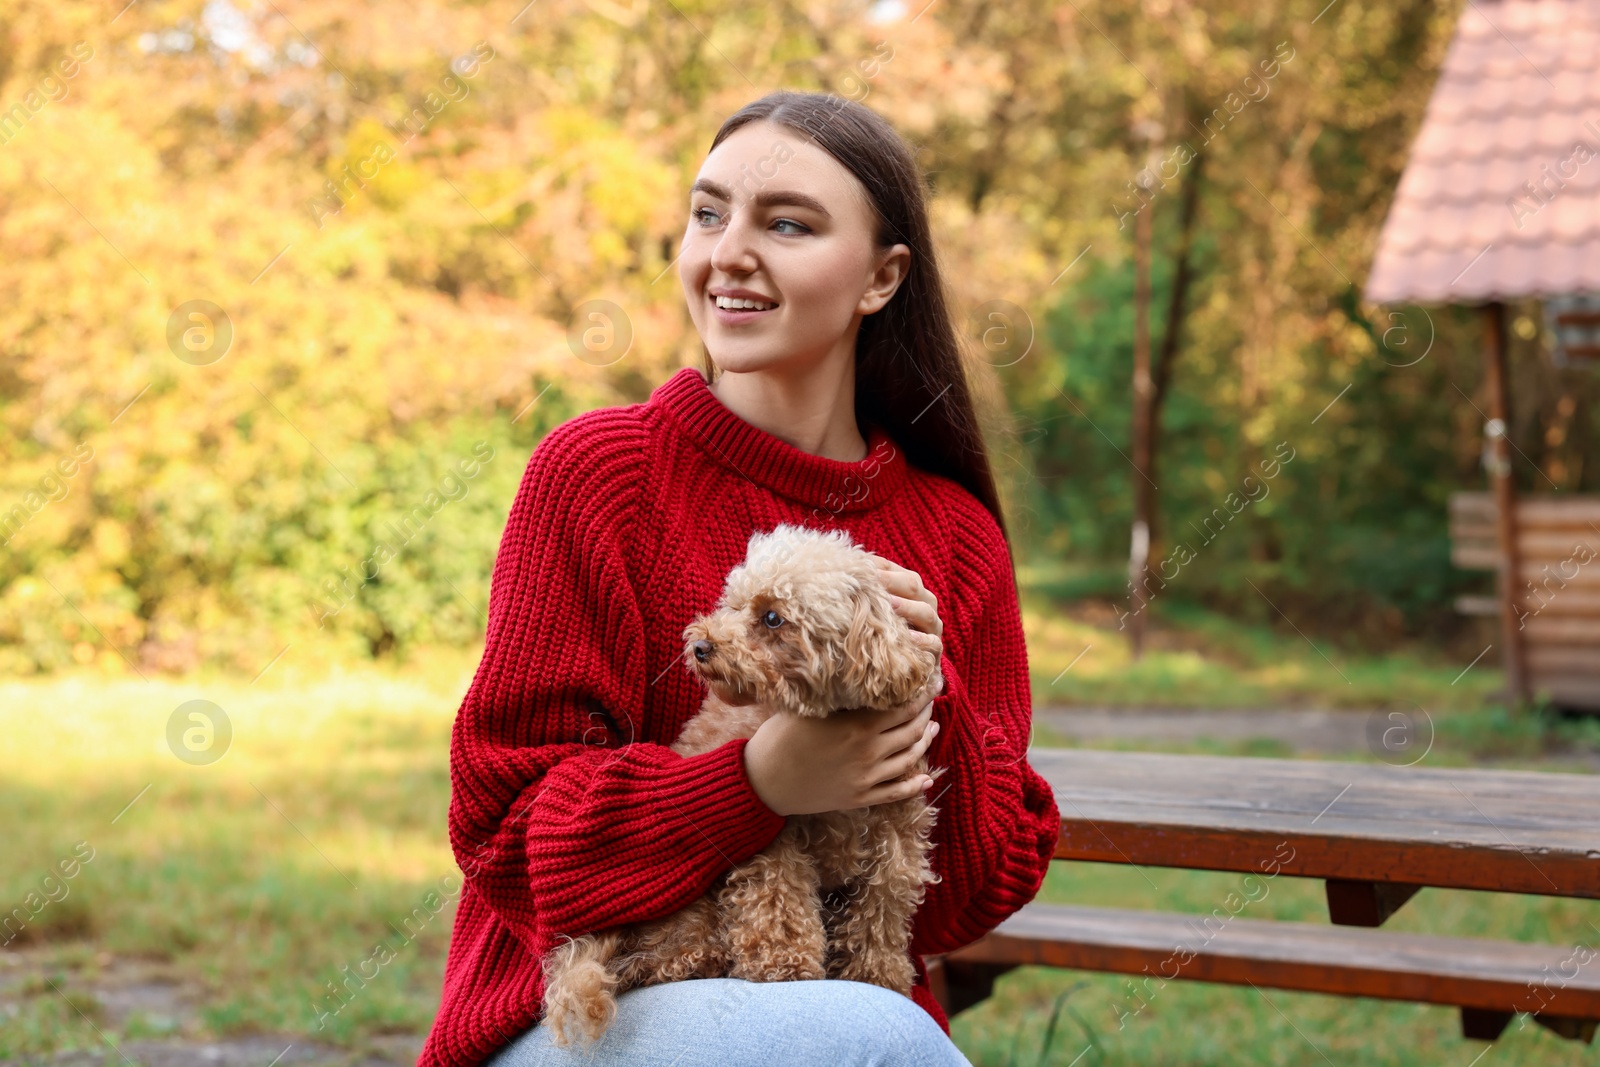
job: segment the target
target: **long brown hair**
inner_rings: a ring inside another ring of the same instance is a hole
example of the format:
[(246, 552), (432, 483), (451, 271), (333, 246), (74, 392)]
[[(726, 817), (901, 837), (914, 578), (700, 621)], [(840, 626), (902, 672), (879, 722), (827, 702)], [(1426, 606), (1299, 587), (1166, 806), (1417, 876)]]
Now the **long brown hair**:
[[(849, 170), (864, 185), (879, 222), (873, 239), (880, 250), (902, 242), (912, 250), (908, 273), (887, 304), (861, 322), (856, 348), (855, 414), (859, 425), (881, 425), (912, 464), (960, 483), (992, 513), (1010, 547), (1010, 540), (934, 250), (926, 205), (924, 180), (906, 143), (886, 120), (864, 105), (829, 94), (777, 90), (747, 105), (723, 122), (710, 149), (752, 121), (772, 121), (806, 138)], [(709, 381), (717, 372), (708, 352), (702, 349), (703, 369)]]

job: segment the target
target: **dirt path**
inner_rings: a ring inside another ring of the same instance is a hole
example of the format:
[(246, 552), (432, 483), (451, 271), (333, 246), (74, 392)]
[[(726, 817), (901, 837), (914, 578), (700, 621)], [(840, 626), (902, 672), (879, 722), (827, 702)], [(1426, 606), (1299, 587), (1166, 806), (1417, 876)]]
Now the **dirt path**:
[[(1373, 757), (1401, 763), (1399, 750), (1382, 751), (1399, 729), (1415, 732), (1411, 740), (1424, 743), (1432, 722), (1394, 720), (1392, 710), (1316, 710), (1208, 709), (1057, 707), (1035, 708), (1035, 744), (1059, 743), (1060, 739), (1089, 746), (1120, 740), (1140, 741), (1158, 749), (1166, 743), (1176, 747), (1206, 740), (1230, 745), (1263, 739), (1282, 743), (1293, 756), (1332, 758), (1344, 756)], [(1510, 765), (1555, 770), (1600, 772), (1600, 752), (1572, 751), (1508, 760), (1481, 758), (1476, 761), (1480, 766)]]
[(1190, 743), (1204, 739), (1219, 741), (1277, 740), (1299, 753), (1324, 755), (1366, 752), (1370, 712), (1357, 710), (1323, 711), (1221, 710), (1193, 710), (1073, 707), (1044, 707), (1035, 710), (1035, 723), (1057, 735), (1087, 742), (1120, 739)]

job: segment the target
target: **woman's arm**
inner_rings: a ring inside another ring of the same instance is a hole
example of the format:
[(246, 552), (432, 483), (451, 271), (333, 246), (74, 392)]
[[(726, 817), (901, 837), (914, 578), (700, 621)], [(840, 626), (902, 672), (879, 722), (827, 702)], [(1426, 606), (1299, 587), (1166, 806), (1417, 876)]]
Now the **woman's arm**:
[(688, 759), (659, 744), (637, 740), (646, 690), (643, 619), (625, 561), (639, 510), (643, 443), (629, 418), (602, 410), (560, 425), (535, 449), (512, 507), (493, 571), (485, 654), (457, 715), (452, 738), (449, 834), (461, 870), (501, 920), (540, 957), (562, 938), (671, 914), (701, 896), (719, 874), (763, 849), (785, 825), (752, 791), (742, 763), (743, 739)]
[(935, 702), (935, 720), (942, 724), (938, 739), (929, 754), (929, 765), (950, 768), (936, 780), (930, 799), (938, 809), (931, 862), (943, 881), (927, 887), (925, 899), (914, 919), (912, 951), (921, 954), (946, 953), (980, 938), (1032, 899), (1043, 882), (1059, 836), (1059, 812), (1050, 786), (1027, 764), (1026, 751), (1031, 725), (1031, 696), (1025, 644), (1015, 584), (1008, 556), (1001, 556), (1000, 573), (965, 645), (955, 649), (963, 661), (959, 668), (946, 652), (940, 663), (948, 688)]

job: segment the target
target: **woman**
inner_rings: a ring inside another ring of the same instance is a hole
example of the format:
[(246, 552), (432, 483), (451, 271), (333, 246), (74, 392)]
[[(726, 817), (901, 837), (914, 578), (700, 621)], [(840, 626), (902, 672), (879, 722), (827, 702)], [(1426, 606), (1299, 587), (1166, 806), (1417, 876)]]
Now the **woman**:
[[(451, 748), (450, 840), (466, 878), (450, 947), (441, 1008), (419, 1063), (459, 1065), (965, 1064), (927, 987), (923, 957), (974, 941), (1035, 896), (1052, 856), (1060, 822), (1051, 791), (1024, 759), (1032, 707), (1011, 555), (933, 255), (919, 173), (906, 146), (875, 112), (831, 96), (778, 92), (750, 104), (723, 124), (693, 186), (679, 274), (708, 366), (680, 369), (643, 403), (592, 411), (554, 428), (535, 450), (512, 508), (493, 574), (486, 652), (457, 717)], [(718, 876), (766, 848), (791, 815), (895, 802), (930, 784), (908, 770), (925, 753), (941, 776), (931, 885), (913, 924), (914, 996), (840, 979), (757, 984), (729, 978), (693, 980), (627, 991), (600, 1046), (554, 1048), (538, 1022), (542, 990), (538, 960), (562, 939), (671, 914), (700, 897)], [(750, 534), (782, 522), (845, 529), (877, 556), (900, 613), (940, 657), (945, 688), (898, 708), (812, 719), (775, 715), (752, 737), (688, 759), (668, 749), (705, 695), (680, 658), (683, 626), (714, 605)]]

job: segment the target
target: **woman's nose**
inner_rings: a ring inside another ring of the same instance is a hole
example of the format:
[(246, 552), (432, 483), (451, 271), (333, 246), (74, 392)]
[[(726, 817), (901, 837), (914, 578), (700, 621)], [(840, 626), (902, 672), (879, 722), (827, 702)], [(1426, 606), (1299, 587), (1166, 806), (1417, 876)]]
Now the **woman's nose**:
[(713, 650), (713, 646), (709, 641), (701, 639), (695, 642), (692, 647), (694, 655), (697, 662), (705, 662), (709, 657)]
[(712, 250), (711, 266), (718, 271), (743, 274), (751, 272), (756, 265), (752, 249), (752, 238), (747, 228), (735, 217), (729, 221), (722, 235), (717, 240)]

